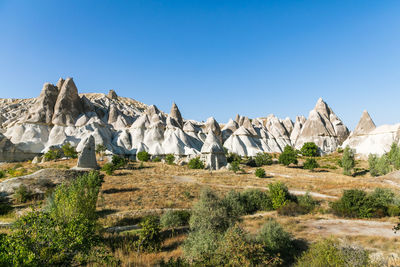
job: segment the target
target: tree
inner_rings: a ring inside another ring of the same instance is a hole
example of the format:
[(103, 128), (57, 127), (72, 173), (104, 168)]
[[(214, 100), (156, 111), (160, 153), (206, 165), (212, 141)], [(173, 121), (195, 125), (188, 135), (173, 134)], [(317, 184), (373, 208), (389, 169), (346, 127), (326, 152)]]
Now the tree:
[(61, 147), (65, 156), (68, 158), (73, 158), (73, 159), (77, 158), (78, 154), (75, 147), (73, 146), (68, 142), (66, 143)]
[(174, 162), (175, 158), (173, 154), (170, 154), (166, 155), (165, 159), (167, 163), (167, 164), (171, 165), (175, 163)]
[(240, 162), (238, 161), (234, 161), (230, 163), (229, 170), (233, 171), (235, 173), (241, 170), (240, 166)]
[(319, 147), (313, 142), (305, 142), (300, 151), (303, 156), (311, 157), (315, 157), (320, 156)]
[(275, 210), (295, 199), (295, 197), (290, 194), (288, 189), (287, 187), (284, 183), (280, 182), (277, 182), (269, 184), (269, 191), (272, 202), (272, 205)]
[(189, 169), (204, 169), (204, 163), (199, 159), (201, 158), (198, 157), (191, 159), (188, 164)]
[(266, 153), (257, 153), (255, 157), (255, 162), (257, 167), (260, 167), (266, 165), (272, 165), (273, 162), (272, 159), (271, 155)]
[(60, 158), (61, 158), (61, 153), (60, 149), (54, 148), (51, 149), (43, 155), (46, 161), (56, 160)]
[(143, 162), (145, 162), (149, 161), (150, 157), (150, 154), (147, 152), (145, 151), (141, 151), (137, 153), (137, 159)]
[(353, 150), (348, 146), (345, 147), (341, 161), (341, 165), (343, 169), (343, 174), (347, 175), (351, 175), (353, 173), (351, 172), (355, 165), (354, 154)]
[(284, 150), (279, 157), (279, 163), (283, 164), (283, 165), (287, 166), (291, 164), (297, 164), (298, 162), (297, 157), (297, 153), (291, 146), (287, 145), (284, 149)]
[(303, 166), (304, 169), (313, 170), (314, 170), (314, 169), (319, 167), (319, 165), (315, 159), (313, 158), (307, 158)]
[(265, 178), (266, 174), (264, 169), (262, 168), (257, 168), (255, 172), (255, 176), (261, 178)]
[(100, 156), (100, 160), (103, 161), (104, 156), (106, 149), (106, 147), (102, 144), (98, 144), (96, 147), (96, 154), (97, 154)]

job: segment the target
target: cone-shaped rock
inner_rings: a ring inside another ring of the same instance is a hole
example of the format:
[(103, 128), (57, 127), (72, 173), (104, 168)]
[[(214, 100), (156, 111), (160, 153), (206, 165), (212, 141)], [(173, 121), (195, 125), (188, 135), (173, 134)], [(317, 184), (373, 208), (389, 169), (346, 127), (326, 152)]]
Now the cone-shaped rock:
[(64, 85), (65, 80), (63, 78), (59, 78), (58, 83), (57, 81), (56, 87), (59, 89), (57, 90), (61, 90), (63, 83)]
[(205, 141), (201, 149), (202, 156), (201, 156), (204, 161), (205, 161), (206, 168), (214, 170), (217, 170), (227, 165), (227, 162), (223, 147), (219, 139), (215, 134), (213, 131), (209, 131), (209, 132)]
[(93, 135), (88, 138), (88, 139), (85, 144), (82, 151), (79, 156), (77, 166), (78, 168), (93, 169), (97, 169), (98, 167), (96, 159), (95, 146), (95, 140), (93, 136)]
[(369, 114), (366, 110), (364, 110), (359, 122), (358, 123), (353, 133), (353, 137), (355, 135), (362, 135), (367, 134), (372, 131), (376, 128), (376, 126)]
[(51, 124), (52, 119), (54, 114), (54, 110), (59, 92), (58, 91), (57, 87), (49, 83), (45, 83), (42, 90), (40, 96), (36, 100), (35, 104), (31, 108), (28, 114), (26, 121), (32, 123), (47, 124)]
[(180, 112), (179, 109), (175, 103), (173, 103), (170, 113), (170, 116), (175, 119), (178, 124), (179, 124), (180, 128), (184, 127), (183, 126), (183, 120)]
[(117, 98), (118, 100), (118, 96), (114, 90), (110, 90), (107, 96), (108, 98), (116, 100)]
[(208, 133), (210, 130), (213, 131), (216, 136), (220, 137), (221, 135), (221, 130), (219, 125), (217, 121), (212, 117), (211, 117), (209, 118), (208, 118), (205, 124), (205, 130), (204, 132)]
[(83, 106), (80, 97), (79, 97), (77, 88), (72, 78), (67, 78), (64, 83), (60, 91), (55, 105), (53, 118), (51, 122), (55, 125), (66, 126), (70, 126), (74, 125), (77, 118), (83, 111)]

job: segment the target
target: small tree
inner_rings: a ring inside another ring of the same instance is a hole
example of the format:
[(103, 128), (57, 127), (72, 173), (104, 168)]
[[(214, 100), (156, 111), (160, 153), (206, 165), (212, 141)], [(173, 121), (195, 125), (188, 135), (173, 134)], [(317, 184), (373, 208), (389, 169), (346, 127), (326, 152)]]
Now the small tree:
[(272, 165), (273, 162), (272, 159), (271, 155), (266, 153), (257, 153), (255, 157), (255, 162), (257, 167), (260, 167), (264, 165)]
[(269, 184), (269, 190), (272, 203), (274, 209), (277, 209), (286, 204), (292, 200), (294, 200), (294, 196), (291, 195), (287, 187), (284, 183), (280, 182), (275, 182), (277, 183), (273, 183)]
[(315, 159), (313, 158), (307, 158), (303, 166), (304, 169), (313, 170), (314, 170), (314, 169), (319, 167), (319, 165)]
[(284, 149), (284, 150), (279, 157), (279, 163), (283, 164), (283, 165), (287, 166), (291, 164), (298, 164), (297, 155), (296, 151), (290, 146), (288, 144)]
[(46, 161), (56, 160), (60, 158), (61, 158), (61, 153), (60, 149), (54, 148), (51, 149), (43, 155)]
[(66, 143), (61, 147), (65, 156), (68, 158), (73, 158), (73, 159), (77, 158), (78, 154), (75, 147), (73, 146), (68, 142)]
[(191, 159), (188, 164), (188, 167), (191, 169), (204, 169), (204, 163), (199, 159), (201, 158), (197, 157), (192, 159)]
[(175, 163), (174, 162), (175, 158), (173, 154), (170, 154), (166, 155), (165, 159), (167, 163), (167, 164), (171, 165)]
[(160, 233), (161, 227), (160, 222), (158, 217), (154, 216), (149, 216), (144, 219), (140, 224), (141, 228), (141, 230), (139, 234), (139, 238), (136, 242), (136, 244), (138, 251), (155, 252), (159, 251), (161, 247), (162, 240), (161, 231)]
[(351, 175), (352, 174), (352, 170), (354, 167), (355, 166), (354, 153), (349, 146), (345, 146), (347, 147), (344, 150), (343, 155), (341, 161), (341, 165), (343, 169), (343, 174), (347, 175)]
[(115, 170), (123, 167), (127, 164), (127, 161), (122, 157), (118, 155), (114, 155), (113, 154), (112, 159), (111, 163), (113, 164)]
[(318, 146), (313, 142), (305, 142), (300, 151), (303, 156), (312, 157), (316, 157), (320, 155)]
[(145, 162), (149, 161), (150, 157), (150, 154), (147, 152), (145, 151), (141, 151), (137, 153), (137, 159), (143, 162)]
[(96, 147), (96, 154), (97, 154), (100, 156), (100, 160), (103, 161), (104, 156), (106, 149), (106, 147), (102, 144), (98, 144)]
[(115, 166), (111, 163), (106, 163), (106, 165), (105, 163), (101, 169), (102, 171), (106, 172), (107, 175), (113, 175), (113, 173), (115, 170)]
[(266, 174), (264, 169), (262, 168), (257, 168), (255, 172), (255, 176), (261, 178), (265, 178)]
[(372, 177), (373, 176), (379, 176), (380, 174), (378, 169), (377, 168), (377, 164), (379, 160), (379, 158), (378, 156), (374, 154), (370, 154), (368, 158), (369, 167), (369, 171)]

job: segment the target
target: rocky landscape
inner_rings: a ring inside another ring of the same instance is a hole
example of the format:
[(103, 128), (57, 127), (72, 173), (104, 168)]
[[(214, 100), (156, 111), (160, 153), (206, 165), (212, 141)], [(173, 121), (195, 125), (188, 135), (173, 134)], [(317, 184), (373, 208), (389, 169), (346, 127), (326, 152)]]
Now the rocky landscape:
[(363, 113), (359, 123), (352, 133), (328, 105), (320, 98), (307, 117), (297, 116), (294, 122), (289, 118), (280, 119), (273, 115), (253, 119), (238, 115), (225, 124), (220, 124), (212, 117), (207, 119), (205, 123), (184, 119), (177, 105), (174, 103), (169, 114), (162, 112), (154, 105), (148, 106), (133, 99), (120, 97), (112, 90), (107, 94), (80, 94), (72, 78), (60, 79), (57, 84), (45, 83), (39, 96), (33, 99), (0, 99), (0, 148), (4, 155), (3, 160), (14, 160), (13, 155), (26, 155), (30, 157), (36, 153), (44, 153), (53, 147), (59, 147), (67, 142), (71, 143), (80, 153), (89, 138), (93, 135), (96, 145), (103, 144), (110, 153), (133, 156), (142, 151), (148, 151), (152, 156), (171, 154), (181, 157), (193, 157), (203, 154), (204, 159), (208, 157), (209, 165), (217, 168), (223, 166), (225, 161), (221, 155), (223, 148), (243, 156), (253, 156), (260, 152), (281, 152), (287, 144), (300, 149), (305, 142), (315, 142), (323, 154), (334, 152), (339, 147), (348, 145), (361, 155), (367, 155), (371, 153), (382, 154), (388, 151), (392, 142), (398, 142), (400, 134), (400, 124), (376, 126), (367, 112)]

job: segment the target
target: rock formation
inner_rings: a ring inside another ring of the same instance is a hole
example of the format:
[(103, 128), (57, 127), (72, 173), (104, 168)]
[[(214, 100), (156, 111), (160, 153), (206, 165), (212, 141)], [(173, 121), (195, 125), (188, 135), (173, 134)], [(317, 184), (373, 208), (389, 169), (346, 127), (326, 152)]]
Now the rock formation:
[(174, 102), (171, 109), (170, 113), (170, 117), (174, 119), (178, 124), (178, 125), (181, 129), (183, 126), (183, 120), (180, 112), (179, 109), (175, 103), (176, 102)]
[(96, 149), (95, 140), (93, 136), (90, 136), (86, 142), (81, 153), (80, 154), (78, 159), (77, 166), (78, 168), (89, 169), (97, 169), (98, 167), (96, 157)]
[(117, 100), (118, 98), (118, 96), (114, 90), (110, 90), (107, 96), (109, 98), (113, 100)]
[(49, 83), (45, 83), (42, 90), (40, 96), (36, 100), (35, 104), (31, 108), (26, 119), (26, 122), (30, 123), (47, 124), (51, 124), (54, 114), (54, 110), (59, 92), (57, 87)]
[(215, 134), (213, 131), (209, 131), (209, 132), (205, 141), (201, 149), (201, 157), (205, 163), (205, 168), (213, 170), (217, 170), (227, 165), (227, 161), (223, 147), (219, 139)]

